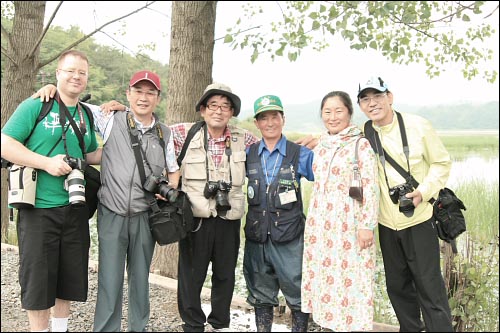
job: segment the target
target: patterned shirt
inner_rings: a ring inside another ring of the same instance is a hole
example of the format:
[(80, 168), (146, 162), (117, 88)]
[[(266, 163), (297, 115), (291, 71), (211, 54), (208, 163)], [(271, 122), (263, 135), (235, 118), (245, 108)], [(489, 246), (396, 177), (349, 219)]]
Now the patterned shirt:
[[(212, 159), (216, 168), (218, 168), (222, 161), (226, 146), (225, 142), (231, 138), (231, 132), (227, 126), (224, 133), (220, 138), (213, 138), (208, 132), (208, 145), (207, 149), (209, 155)], [(174, 142), (175, 152), (176, 156), (179, 156), (187, 136), (187, 133), (191, 127), (195, 123), (178, 123), (180, 124), (171, 125), (170, 128), (172, 133), (172, 137)], [(260, 140), (254, 134), (246, 130), (245, 131), (245, 145), (247, 148), (252, 144)]]

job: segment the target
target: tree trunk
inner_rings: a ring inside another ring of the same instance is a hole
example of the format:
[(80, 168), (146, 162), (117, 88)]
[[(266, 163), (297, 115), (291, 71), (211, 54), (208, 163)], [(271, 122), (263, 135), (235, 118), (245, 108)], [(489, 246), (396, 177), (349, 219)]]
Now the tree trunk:
[[(200, 119), (199, 115), (195, 110), (195, 106), (207, 85), (212, 82), (211, 73), (212, 73), (216, 11), (216, 1), (173, 1), (172, 8), (170, 55), (167, 100), (166, 124), (170, 124), (182, 122), (192, 122)], [(172, 244), (165, 246), (156, 246), (152, 264), (151, 271), (177, 279), (178, 244)]]
[(199, 119), (199, 114), (195, 110), (195, 106), (207, 85), (211, 83), (211, 76), (213, 64), (214, 36), (215, 23), (216, 1), (173, 1), (172, 8), (170, 52), (166, 119), (167, 125), (182, 122), (191, 122)]
[[(2, 128), (19, 104), (33, 93), (36, 80), (36, 76), (39, 69), (39, 59), (40, 45), (35, 45), (42, 34), (43, 28), (46, 1), (14, 1), (15, 16), (13, 20), (12, 31), (6, 36), (2, 30), (2, 38), (8, 42), (3, 54), (4, 68), (1, 87), (1, 124)], [(7, 195), (8, 187), (6, 170), (2, 170), (1, 199), (1, 238), (3, 243), (8, 239), (9, 213), (7, 206)]]
[(178, 243), (175, 243), (164, 246), (159, 246), (156, 243), (153, 259), (151, 265), (151, 272), (156, 274), (169, 277), (177, 280), (178, 272)]

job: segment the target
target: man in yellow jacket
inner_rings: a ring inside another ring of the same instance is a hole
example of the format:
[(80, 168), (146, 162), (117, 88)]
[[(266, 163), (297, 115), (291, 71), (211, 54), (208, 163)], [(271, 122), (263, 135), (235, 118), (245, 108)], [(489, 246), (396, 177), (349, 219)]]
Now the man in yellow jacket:
[[(400, 324), (400, 331), (428, 331), (453, 332), (450, 310), (443, 278), (441, 273), (439, 243), (434, 225), (432, 205), (427, 201), (432, 197), (436, 197), (440, 189), (445, 187), (451, 167), (450, 156), (429, 121), (413, 114), (399, 114), (392, 108), (394, 96), (384, 81), (379, 77), (373, 77), (359, 84), (358, 101), (360, 108), (370, 120), (374, 130), (373, 134), (379, 138), (379, 158), (380, 209), (379, 216), (379, 239), (383, 257), (386, 279), (387, 292)], [(389, 163), (385, 163), (388, 155), (420, 184), (415, 188)], [(402, 128), (405, 129), (409, 149), (403, 149)], [(425, 324), (422, 323), (421, 314)]]

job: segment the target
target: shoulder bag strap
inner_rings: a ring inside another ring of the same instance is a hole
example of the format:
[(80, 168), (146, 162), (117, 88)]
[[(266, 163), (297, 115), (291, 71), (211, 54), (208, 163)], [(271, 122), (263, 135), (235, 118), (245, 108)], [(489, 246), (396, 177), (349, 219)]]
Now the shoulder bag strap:
[[(141, 184), (144, 184), (146, 180), (145, 173), (144, 163), (142, 157), (142, 153), (140, 149), (140, 143), (138, 137), (138, 130), (135, 125), (135, 121), (131, 113), (127, 111), (127, 122), (129, 130), (129, 133), (136, 162), (139, 173), (141, 180)], [(147, 191), (144, 191), (147, 199), (151, 208), (154, 213), (160, 211), (157, 201), (153, 194)]]
[(135, 156), (138, 169), (140, 175), (141, 181), (144, 185), (146, 179), (145, 175), (145, 171), (143, 162), (142, 155), (140, 148), (140, 143), (138, 137), (138, 130), (135, 125), (135, 122), (131, 113), (127, 111), (127, 122), (133, 151)]
[(181, 151), (177, 160), (179, 167), (181, 166), (183, 159), (185, 156), (188, 147), (190, 142), (195, 134), (204, 126), (205, 126), (205, 121), (199, 121), (192, 125), (187, 134), (186, 139), (184, 143)]
[(355, 148), (354, 165), (354, 169), (357, 170), (358, 168), (358, 152), (359, 142), (362, 137), (363, 139), (363, 136), (360, 136), (356, 141)]

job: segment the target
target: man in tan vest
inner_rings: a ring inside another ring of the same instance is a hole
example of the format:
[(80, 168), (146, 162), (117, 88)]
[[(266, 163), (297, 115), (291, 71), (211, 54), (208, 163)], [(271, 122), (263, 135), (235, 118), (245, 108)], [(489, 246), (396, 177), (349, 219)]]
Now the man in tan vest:
[[(215, 329), (230, 327), (230, 308), (235, 282), (235, 272), (240, 244), (240, 231), (241, 219), (245, 211), (245, 200), (242, 188), (245, 183), (245, 174), (246, 148), (258, 140), (251, 132), (227, 124), (230, 119), (239, 115), (241, 104), (240, 98), (232, 92), (228, 86), (218, 83), (208, 85), (196, 106), (196, 111), (201, 113), (204, 122), (195, 124), (197, 129), (187, 146), (181, 164), (182, 188), (189, 196), (193, 205), (194, 231), (179, 243), (178, 303), (184, 331), (203, 331), (206, 321)], [(207, 319), (201, 307), (200, 294), (210, 262), (212, 266), (212, 281), (211, 312)], [(183, 148), (189, 130), (194, 124), (181, 123), (171, 127), (177, 157)]]

